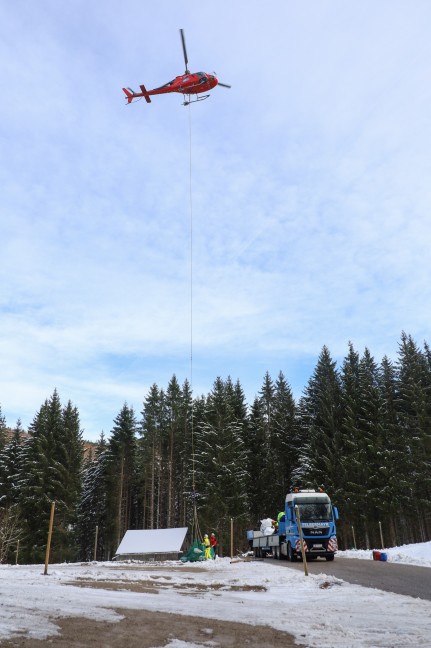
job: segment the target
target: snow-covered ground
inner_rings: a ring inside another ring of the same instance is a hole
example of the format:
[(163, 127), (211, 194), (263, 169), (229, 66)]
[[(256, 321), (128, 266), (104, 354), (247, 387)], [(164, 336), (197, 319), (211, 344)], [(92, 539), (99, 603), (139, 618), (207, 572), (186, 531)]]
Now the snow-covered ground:
[[(63, 564), (49, 565), (49, 575), (43, 576), (43, 565), (21, 566), (4, 565), (0, 567), (0, 640), (25, 635), (43, 639), (57, 633), (55, 619), (63, 616), (82, 617), (114, 623), (122, 618), (113, 610), (117, 607), (172, 612), (245, 623), (266, 625), (294, 634), (298, 641), (320, 648), (431, 647), (431, 602), (353, 585), (323, 574), (304, 576), (302, 572), (288, 569), (276, 563), (223, 559), (199, 563), (136, 563), (124, 562)], [(386, 550), (390, 560), (431, 566), (431, 542)], [(123, 590), (100, 589), (77, 587), (70, 583), (77, 581), (118, 581)], [(156, 582), (158, 594), (127, 591), (128, 583)], [(344, 556), (371, 558), (371, 552), (339, 552)], [(183, 647), (194, 648), (208, 644), (187, 644), (180, 642)], [(190, 596), (184, 596), (185, 587)], [(168, 645), (174, 648), (175, 642)]]

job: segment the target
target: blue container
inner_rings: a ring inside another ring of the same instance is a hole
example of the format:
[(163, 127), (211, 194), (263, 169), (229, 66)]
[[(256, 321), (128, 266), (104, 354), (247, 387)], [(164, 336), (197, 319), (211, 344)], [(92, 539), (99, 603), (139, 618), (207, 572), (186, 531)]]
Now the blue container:
[(380, 561), (387, 561), (388, 557), (386, 553), (382, 552), (380, 554)]

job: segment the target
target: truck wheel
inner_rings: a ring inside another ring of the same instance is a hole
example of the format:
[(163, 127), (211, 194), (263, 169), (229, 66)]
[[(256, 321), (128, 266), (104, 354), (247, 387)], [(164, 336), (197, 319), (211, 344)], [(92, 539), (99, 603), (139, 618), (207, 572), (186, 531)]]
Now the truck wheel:
[(326, 557), (325, 555), (326, 561), (333, 561), (335, 556), (333, 555), (327, 555)]
[(290, 543), (288, 543), (287, 548), (287, 557), (290, 562), (295, 562), (296, 560), (296, 556), (293, 552), (292, 547)]

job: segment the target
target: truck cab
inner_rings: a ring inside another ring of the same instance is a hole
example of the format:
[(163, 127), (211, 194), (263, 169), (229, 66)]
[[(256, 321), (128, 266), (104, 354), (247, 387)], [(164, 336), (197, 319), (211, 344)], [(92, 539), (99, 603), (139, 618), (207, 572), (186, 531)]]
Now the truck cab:
[(306, 490), (297, 490), (286, 495), (285, 504), (285, 516), (280, 519), (278, 533), (280, 537), (280, 557), (284, 556), (292, 561), (301, 556), (300, 538), (296, 515), (296, 506), (298, 507), (305, 550), (307, 559), (323, 557), (327, 560), (333, 560), (337, 551), (336, 524), (338, 517), (338, 510), (332, 504), (328, 495), (322, 491)]

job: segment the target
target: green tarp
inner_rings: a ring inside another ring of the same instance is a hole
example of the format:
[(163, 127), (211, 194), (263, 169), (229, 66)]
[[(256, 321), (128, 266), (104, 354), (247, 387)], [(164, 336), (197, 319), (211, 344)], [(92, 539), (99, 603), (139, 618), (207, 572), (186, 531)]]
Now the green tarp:
[[(189, 550), (179, 559), (183, 562), (188, 562), (205, 561), (205, 546), (196, 540), (195, 540)], [(214, 558), (214, 550), (215, 549), (211, 548), (211, 558)]]

